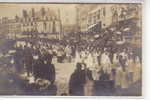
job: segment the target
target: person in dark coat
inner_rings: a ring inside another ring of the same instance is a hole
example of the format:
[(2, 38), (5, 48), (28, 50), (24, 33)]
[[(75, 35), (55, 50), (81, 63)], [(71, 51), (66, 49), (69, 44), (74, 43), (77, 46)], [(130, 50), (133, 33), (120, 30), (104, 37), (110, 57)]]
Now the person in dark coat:
[(24, 67), (22, 65), (22, 61), (20, 60), (22, 56), (21, 54), (21, 50), (18, 48), (16, 48), (16, 52), (15, 52), (14, 56), (13, 56), (16, 69), (17, 74), (18, 73), (21, 71), (21, 67)]
[(91, 70), (87, 69), (86, 70), (86, 74), (88, 79), (93, 81), (92, 72)]
[(101, 69), (100, 74), (99, 80), (104, 81), (108, 81), (109, 79), (109, 74), (103, 71), (105, 70)]
[(27, 76), (30, 76), (31, 73), (33, 73), (33, 56), (31, 52), (31, 48), (27, 47), (25, 49), (24, 55), (26, 56), (24, 58), (25, 68), (27, 72)]
[(35, 73), (33, 73), (36, 81), (37, 78), (40, 78), (42, 75), (42, 67), (44, 63), (44, 61), (40, 58), (37, 60), (36, 61), (34, 65), (33, 64), (34, 72)]
[(35, 69), (34, 76), (35, 74), (35, 79), (40, 78), (45, 79), (50, 81), (52, 85), (55, 81), (55, 76), (56, 78), (55, 71), (55, 66), (51, 63), (52, 61), (52, 55), (48, 55), (50, 54), (46, 55), (43, 57), (39, 58), (34, 66), (34, 71)]
[(46, 52), (43, 59), (44, 61), (44, 66), (46, 67), (43, 67), (44, 77), (45, 78), (51, 82), (51, 84), (53, 84), (55, 80), (55, 75), (56, 77), (55, 72), (55, 67), (52, 63), (52, 56), (53, 58), (52, 54), (50, 54), (47, 52)]
[(77, 63), (75, 71), (73, 73), (70, 78), (69, 85), (69, 91), (70, 95), (78, 95), (76, 96), (84, 95), (84, 85), (86, 81), (85, 73), (82, 69), (81, 71), (81, 64), (79, 63)]
[(125, 69), (126, 65), (126, 59), (124, 58), (120, 55), (119, 57), (119, 61), (123, 69), (124, 72), (126, 68)]
[(55, 75), (56, 77), (55, 73), (55, 69), (54, 65), (48, 62), (44, 62), (44, 66), (42, 67), (43, 69), (43, 78), (49, 80), (51, 83), (52, 85), (55, 81)]

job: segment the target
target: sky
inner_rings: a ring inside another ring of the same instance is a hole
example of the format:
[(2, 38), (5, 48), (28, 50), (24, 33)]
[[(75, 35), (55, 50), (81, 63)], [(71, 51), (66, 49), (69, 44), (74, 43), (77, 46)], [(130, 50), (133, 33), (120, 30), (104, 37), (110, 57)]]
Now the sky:
[[(71, 25), (76, 23), (76, 8), (77, 6), (85, 9), (82, 11), (85, 12), (84, 10), (92, 9), (94, 7), (105, 5), (106, 7), (106, 4), (54, 4), (42, 3), (44, 4), (36, 3), (15, 3), (17, 4), (13, 3), (0, 3), (0, 18), (3, 17), (9, 17), (14, 18), (16, 15), (21, 16), (22, 16), (22, 11), (23, 9), (27, 9), (27, 11), (31, 10), (32, 7), (33, 9), (34, 7), (35, 11), (39, 11), (42, 7), (46, 8), (53, 9), (56, 11), (58, 11), (59, 8), (60, 10), (60, 12), (62, 23), (70, 25), (71, 23)], [(107, 4), (107, 6), (109, 5), (113, 5), (111, 4)], [(81, 11), (80, 8), (79, 10)]]
[(15, 15), (22, 16), (22, 11), (23, 9), (27, 9), (28, 12), (31, 8), (34, 8), (36, 12), (37, 11), (40, 10), (42, 7), (47, 8), (53, 9), (57, 11), (59, 10), (57, 9), (60, 9), (61, 17), (61, 18), (64, 24), (65, 23), (71, 24), (75, 23), (76, 15), (76, 5), (74, 4), (0, 4), (0, 17), (5, 17), (14, 18)]

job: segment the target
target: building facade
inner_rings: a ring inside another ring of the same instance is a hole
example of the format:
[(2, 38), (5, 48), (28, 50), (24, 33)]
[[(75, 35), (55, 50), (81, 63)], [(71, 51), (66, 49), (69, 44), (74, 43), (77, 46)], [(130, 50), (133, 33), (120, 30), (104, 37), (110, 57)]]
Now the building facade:
[(47, 36), (54, 35), (60, 35), (61, 33), (62, 27), (61, 23), (60, 14), (58, 11), (51, 10), (48, 8), (42, 8), (38, 11), (35, 11), (33, 7), (30, 11), (24, 10), (22, 12), (22, 16), (17, 16), (17, 15), (13, 18), (4, 17), (0, 19), (0, 33), (4, 34), (8, 34), (8, 36), (13, 37), (21, 37), (21, 35), (32, 36), (30, 35), (34, 36), (43, 35), (43, 34)]
[(43, 8), (40, 9), (42, 10), (35, 12), (33, 8), (32, 10), (28, 12), (24, 10), (23, 13), (23, 17), (21, 19), (22, 32), (25, 33), (34, 33), (32, 32), (38, 33), (49, 34), (49, 33), (53, 34), (54, 33), (60, 33), (61, 31), (61, 20), (59, 16), (59, 13), (57, 13), (53, 11), (48, 8), (47, 9)]
[(88, 9), (87, 11), (84, 10), (84, 14), (82, 10), (86, 8), (80, 7), (80, 23), (81, 31), (94, 31), (99, 32), (99, 31), (108, 27), (112, 25), (114, 25), (121, 21), (128, 19), (139, 17), (137, 15), (139, 14), (137, 14), (138, 12), (137, 7), (136, 7), (129, 5), (117, 4), (119, 5), (114, 4), (114, 5), (112, 4), (105, 6), (105, 3), (104, 5), (96, 6), (92, 7), (92, 9)]
[(0, 34), (3, 35), (1, 34), (6, 35), (9, 33), (9, 18), (7, 17), (2, 17), (0, 20)]
[[(139, 46), (141, 46), (142, 40), (142, 28), (141, 15), (141, 5), (127, 4), (107, 4), (107, 6), (104, 4), (100, 4), (102, 5), (96, 5), (92, 7), (88, 6), (86, 9), (84, 6), (80, 6), (80, 27), (81, 32), (93, 33), (101, 33), (101, 30), (105, 30), (106, 28), (112, 30), (110, 29), (116, 30), (112, 32), (116, 34), (114, 35), (120, 35), (119, 41), (122, 42), (126, 43), (133, 44), (138, 47)], [(115, 40), (118, 41), (118, 38)], [(89, 8), (91, 9), (88, 9)], [(83, 9), (85, 10), (82, 10)]]

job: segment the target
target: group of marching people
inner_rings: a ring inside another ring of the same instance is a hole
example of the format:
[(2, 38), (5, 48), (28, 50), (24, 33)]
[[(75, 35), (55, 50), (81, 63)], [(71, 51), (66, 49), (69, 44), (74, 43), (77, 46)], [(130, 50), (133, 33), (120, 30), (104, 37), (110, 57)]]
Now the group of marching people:
[(136, 55), (133, 51), (126, 49), (118, 50), (115, 52), (111, 52), (105, 48), (103, 49), (105, 50), (91, 50), (87, 49), (78, 51), (76, 51), (75, 61), (75, 65), (79, 63), (84, 65), (86, 69), (87, 69), (92, 72), (91, 73), (92, 78), (94, 81), (101, 80), (107, 81), (111, 80), (114, 81), (115, 85), (114, 87), (117, 88), (126, 89), (130, 86), (129, 85), (133, 84), (138, 81), (141, 80), (141, 72), (142, 74), (141, 62), (142, 62), (139, 55)]
[(70, 62), (72, 61), (73, 57), (72, 47), (68, 45), (66, 46), (58, 44), (46, 43), (42, 42), (38, 42), (35, 44), (33, 44), (29, 42), (22, 43), (16, 42), (16, 44), (14, 46), (15, 52), (13, 55), (14, 65), (16, 69), (16, 73), (19, 74), (23, 74), (23, 77), (25, 77), (28, 79), (28, 83), (31, 84), (40, 84), (40, 85), (45, 83), (48, 84), (44, 86), (51, 85), (55, 85), (56, 74), (55, 67), (54, 65), (57, 63), (64, 63), (65, 61)]
[[(71, 46), (67, 45), (68, 46), (60, 45), (58, 42), (57, 44), (47, 43), (40, 41), (35, 44), (31, 43), (32, 42), (28, 42), (22, 43), (16, 42), (14, 46), (15, 52), (13, 55), (13, 58), (16, 69), (16, 72), (19, 73), (23, 71), (24, 70), (27, 75), (27, 77), (34, 76), (35, 80), (38, 78), (44, 78), (50, 80), (52, 80), (52, 84), (54, 82), (55, 78), (55, 69), (54, 64), (57, 63), (62, 63), (66, 61), (71, 62), (71, 61), (73, 58), (73, 51)], [(46, 67), (43, 67), (44, 66)]]
[(26, 43), (25, 45), (15, 44), (15, 49), (16, 51), (13, 56), (14, 64), (16, 68), (16, 73), (21, 73), (19, 72), (25, 73), (27, 77), (34, 77), (34, 80), (31, 81), (35, 81), (39, 79), (40, 77), (40, 79), (44, 79), (49, 81), (53, 84), (55, 80), (55, 68), (53, 64), (52, 63), (53, 54), (51, 50), (47, 47), (46, 49), (44, 46), (39, 47), (41, 46), (37, 46), (30, 44), (32, 43)]
[[(65, 61), (73, 62), (76, 67), (76, 69), (72, 75), (71, 75), (69, 84), (70, 90), (69, 88), (70, 95), (73, 95), (75, 90), (75, 95), (92, 95), (93, 91), (94, 81), (103, 80), (101, 81), (106, 81), (113, 80), (115, 84), (115, 88), (120, 88), (124, 89), (128, 88), (129, 85), (134, 83), (141, 79), (141, 61), (140, 56), (136, 55), (133, 51), (125, 49), (117, 50), (114, 52), (109, 51), (108, 48), (100, 49), (96, 49), (93, 47), (86, 47), (86, 49), (80, 49), (77, 47), (69, 45), (63, 46), (65, 45), (56, 44), (44, 43), (40, 42), (35, 45), (31, 43), (27, 42), (26, 44), (22, 45), (15, 45), (16, 52), (14, 54), (14, 62), (16, 69), (17, 73), (21, 72), (23, 67), (25, 69), (28, 77), (34, 76), (34, 81), (36, 81), (40, 79), (38, 78), (47, 80), (52, 84), (53, 84), (55, 80), (55, 63), (62, 63)], [(82, 90), (84, 94), (81, 93)]]

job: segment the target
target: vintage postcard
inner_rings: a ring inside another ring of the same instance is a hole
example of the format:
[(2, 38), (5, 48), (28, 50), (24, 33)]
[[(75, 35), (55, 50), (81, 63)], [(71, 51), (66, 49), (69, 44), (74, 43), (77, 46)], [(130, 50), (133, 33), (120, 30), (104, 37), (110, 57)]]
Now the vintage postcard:
[(6, 3), (0, 3), (0, 4), (0, 95), (16, 95), (21, 96), (25, 95), (30, 96), (104, 96), (142, 96), (142, 3), (47, 3)]

